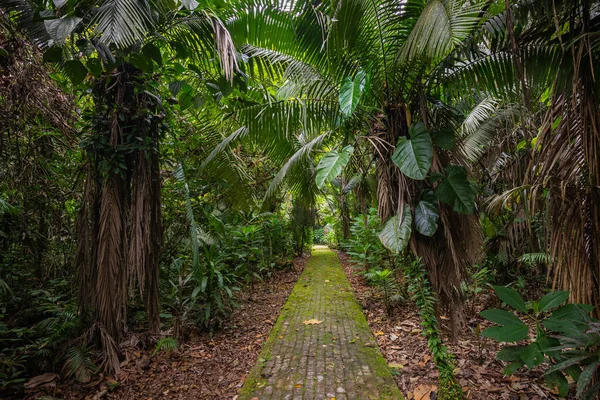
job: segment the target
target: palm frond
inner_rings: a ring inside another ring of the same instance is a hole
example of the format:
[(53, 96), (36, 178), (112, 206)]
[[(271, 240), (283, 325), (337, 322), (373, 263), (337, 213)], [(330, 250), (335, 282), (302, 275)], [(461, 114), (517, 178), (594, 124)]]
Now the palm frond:
[(145, 0), (107, 0), (100, 5), (92, 21), (95, 25), (94, 31), (99, 38), (99, 42), (109, 45), (113, 44), (120, 48), (128, 47), (144, 39), (146, 35), (154, 26), (149, 3)]

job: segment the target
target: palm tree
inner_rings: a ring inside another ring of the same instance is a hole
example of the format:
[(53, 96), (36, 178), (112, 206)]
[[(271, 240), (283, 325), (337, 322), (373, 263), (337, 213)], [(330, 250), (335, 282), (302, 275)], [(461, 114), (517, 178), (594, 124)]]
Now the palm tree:
[(231, 80), (235, 71), (235, 52), (229, 36), (219, 18), (208, 10), (197, 9), (196, 1), (162, 2), (131, 0), (108, 0), (97, 2), (72, 2), (56, 1), (31, 3), (26, 0), (6, 0), (1, 4), (15, 19), (45, 50), (44, 59), (55, 64), (83, 94), (83, 134), (82, 144), (87, 175), (78, 225), (79, 240), (76, 264), (78, 268), (81, 309), (93, 313), (96, 331), (102, 345), (107, 368), (115, 372), (119, 367), (117, 341), (123, 333), (126, 320), (127, 298), (139, 291), (145, 304), (149, 328), (153, 333), (159, 330), (158, 283), (158, 264), (162, 238), (160, 156), (159, 147), (161, 138), (168, 130), (169, 111), (165, 108), (158, 85), (160, 77), (153, 72), (163, 67), (165, 60), (183, 59), (200, 67), (215, 70), (215, 57), (219, 62), (226, 79)]
[(543, 230), (548, 238), (541, 238), (539, 247), (532, 231), (531, 218), (510, 225), (512, 242), (527, 242), (531, 252), (548, 252), (551, 268), (553, 285), (571, 291), (571, 301), (600, 306), (599, 231), (600, 206), (598, 189), (600, 117), (598, 75), (598, 49), (599, 3), (591, 1), (537, 1), (517, 1), (481, 27), (472, 38), (478, 42), (458, 58), (449, 58), (445, 69), (440, 69), (440, 79), (449, 95), (455, 99), (464, 98), (467, 88), (478, 87), (481, 92), (496, 99), (499, 108), (512, 108), (514, 120), (504, 135), (486, 137), (496, 150), (487, 159), (495, 181), (506, 187), (503, 192), (492, 196), (489, 201), (491, 212), (501, 212), (509, 202), (515, 209), (513, 214), (528, 217), (537, 212), (544, 216)]
[[(335, 157), (348, 145), (370, 142), (375, 162), (379, 215), (386, 223), (381, 238), (393, 251), (402, 251), (410, 244), (412, 252), (423, 258), (430, 269), (433, 283), (447, 305), (459, 302), (457, 289), (465, 268), (477, 258), (480, 241), (478, 222), (473, 214), (475, 193), (465, 171), (444, 148), (444, 128), (452, 128), (443, 120), (435, 120), (434, 115), (440, 94), (434, 76), (440, 63), (468, 37), (486, 13), (486, 3), (458, 1), (373, 1), (352, 0), (313, 3), (299, 2), (259, 2), (232, 7), (237, 11), (224, 21), (235, 42), (246, 56), (248, 73), (260, 82), (269, 82), (280, 89), (274, 94), (267, 94), (263, 100), (232, 110), (231, 131), (236, 131), (216, 148), (217, 153), (247, 138), (264, 148), (284, 165), (273, 181), (268, 196), (284, 183), (295, 193), (314, 193), (318, 188), (314, 183), (302, 182), (294, 171), (315, 170), (317, 150), (337, 150), (330, 158), (333, 168), (325, 170), (330, 174), (349, 162)], [(409, 151), (405, 154), (395, 153), (398, 145)], [(214, 152), (206, 163), (216, 162)], [(411, 226), (414, 215), (416, 230)]]

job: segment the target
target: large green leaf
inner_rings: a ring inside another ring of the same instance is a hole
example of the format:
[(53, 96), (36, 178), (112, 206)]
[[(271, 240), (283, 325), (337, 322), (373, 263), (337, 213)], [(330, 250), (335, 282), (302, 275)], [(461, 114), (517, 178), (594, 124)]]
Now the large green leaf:
[(63, 45), (66, 39), (74, 30), (82, 19), (82, 18), (72, 15), (68, 15), (58, 19), (48, 20), (44, 21), (45, 27), (49, 35), (56, 44)]
[(70, 60), (66, 61), (63, 68), (67, 76), (71, 81), (73, 85), (77, 85), (81, 83), (85, 78), (88, 72), (87, 68), (78, 60)]
[(484, 336), (500, 342), (513, 342), (525, 339), (528, 337), (529, 332), (529, 328), (525, 325), (509, 325), (507, 326), (494, 326), (487, 329), (482, 332), (483, 337)]
[(347, 117), (351, 115), (359, 104), (359, 100), (364, 90), (367, 79), (366, 73), (362, 70), (360, 70), (353, 79), (348, 76), (344, 81), (340, 89), (339, 98), (340, 109), (343, 115)]
[(433, 236), (438, 228), (439, 212), (437, 199), (431, 190), (426, 190), (421, 194), (420, 199), (415, 209), (415, 224), (417, 231), (426, 236)]
[(343, 168), (347, 165), (354, 150), (353, 146), (346, 146), (339, 152), (334, 150), (329, 152), (323, 156), (316, 168), (316, 179), (317, 187), (321, 188), (326, 181), (330, 182), (340, 174)]
[(407, 246), (411, 237), (412, 225), (412, 219), (410, 205), (405, 205), (403, 210), (402, 221), (400, 221), (399, 216), (394, 216), (387, 221), (378, 236), (383, 245), (391, 251), (397, 253), (401, 253)]
[(517, 291), (511, 288), (503, 286), (493, 286), (494, 289), (499, 298), (508, 305), (519, 311), (527, 312), (526, 306), (522, 298)]
[(525, 347), (521, 354), (521, 358), (530, 369), (534, 367), (539, 365), (544, 362), (544, 355), (539, 346), (537, 342), (533, 342)]
[(496, 359), (504, 361), (512, 361), (521, 360), (521, 354), (526, 346), (506, 346), (499, 351), (496, 355)]
[(439, 200), (452, 206), (455, 211), (466, 214), (471, 214), (474, 212), (475, 198), (475, 191), (468, 179), (466, 171), (464, 167), (456, 165), (450, 165), (445, 168), (447, 174), (435, 189), (435, 195)]
[(485, 310), (481, 312), (482, 316), (487, 319), (498, 324), (507, 326), (511, 325), (515, 325), (519, 326), (521, 325), (525, 325), (519, 318), (512, 313), (508, 311), (499, 309), (488, 309), (490, 310)]
[(433, 155), (432, 139), (424, 124), (420, 122), (412, 125), (409, 130), (410, 138), (402, 137), (399, 138), (397, 148), (392, 157), (393, 162), (398, 166), (404, 175), (416, 180), (424, 180), (431, 166)]
[(568, 299), (569, 295), (569, 291), (556, 291), (549, 293), (542, 297), (539, 302), (539, 306), (540, 312), (544, 312), (559, 306), (564, 303)]

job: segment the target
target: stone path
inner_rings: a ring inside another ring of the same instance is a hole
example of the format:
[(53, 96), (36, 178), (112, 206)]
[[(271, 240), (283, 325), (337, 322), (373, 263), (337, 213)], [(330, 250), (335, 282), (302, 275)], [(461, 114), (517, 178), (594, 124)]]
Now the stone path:
[(336, 254), (324, 246), (317, 246), (283, 309), (262, 351), (257, 364), (250, 373), (241, 391), (239, 400), (327, 399), (346, 400), (377, 399), (403, 399), (394, 381), (387, 364), (379, 351), (359, 304), (356, 300)]

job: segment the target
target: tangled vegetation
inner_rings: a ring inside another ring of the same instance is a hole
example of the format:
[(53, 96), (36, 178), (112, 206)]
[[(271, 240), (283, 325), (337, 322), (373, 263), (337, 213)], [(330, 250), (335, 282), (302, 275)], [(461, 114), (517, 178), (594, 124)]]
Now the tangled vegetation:
[[(452, 399), (463, 396), (453, 375), (452, 357), (442, 342), (437, 316), (447, 314), (453, 336), (464, 330), (467, 307), (493, 282), (501, 300), (517, 311), (489, 310), (482, 315), (500, 326), (483, 331), (483, 335), (504, 342), (526, 340), (523, 317), (536, 324), (535, 342), (503, 350), (497, 358), (511, 363), (506, 373), (547, 363), (546, 378), (562, 397), (570, 393), (566, 375), (579, 382), (572, 390), (578, 398), (594, 397), (599, 384), (598, 325), (600, 298), (600, 2), (589, 0), (340, 0), (309, 2), (301, 0), (167, 1), (113, 0), (88, 1), (0, 0), (0, 387), (20, 396), (28, 378), (49, 370), (86, 383), (97, 373), (117, 374), (122, 360), (121, 343), (135, 331), (141, 346), (167, 352), (184, 342), (193, 329), (218, 330), (237, 306), (240, 290), (252, 296), (256, 283), (291, 265), (291, 260), (320, 242), (344, 249), (367, 280), (377, 287), (389, 316), (399, 304), (415, 304), (441, 379), (441, 397)], [(561, 313), (576, 309), (580, 317), (569, 330)]]

